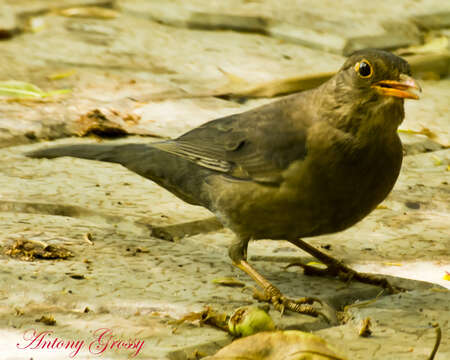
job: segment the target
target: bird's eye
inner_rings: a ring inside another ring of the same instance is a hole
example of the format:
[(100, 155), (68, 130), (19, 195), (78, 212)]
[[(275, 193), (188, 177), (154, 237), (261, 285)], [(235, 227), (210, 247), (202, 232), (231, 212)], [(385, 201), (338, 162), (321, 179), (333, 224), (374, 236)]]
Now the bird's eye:
[(368, 61), (366, 60), (362, 60), (355, 65), (355, 70), (361, 78), (368, 78), (372, 76), (373, 72), (372, 67)]

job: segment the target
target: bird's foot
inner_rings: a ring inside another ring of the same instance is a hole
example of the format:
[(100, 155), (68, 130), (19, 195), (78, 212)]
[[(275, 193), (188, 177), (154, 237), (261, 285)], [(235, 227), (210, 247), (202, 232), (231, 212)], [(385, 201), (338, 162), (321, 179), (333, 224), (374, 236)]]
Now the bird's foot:
[(357, 281), (368, 284), (378, 286), (386, 290), (392, 294), (406, 291), (403, 288), (392, 285), (386, 278), (372, 274), (359, 272), (349, 267), (337, 259), (331, 258), (333, 261), (325, 263), (326, 268), (320, 268), (312, 265), (304, 264), (300, 262), (291, 263), (287, 267), (296, 266), (303, 267), (305, 275), (314, 276), (324, 276), (337, 277), (342, 281), (348, 283), (352, 281)]
[(296, 300), (290, 299), (284, 296), (278, 288), (272, 285), (268, 285), (270, 286), (265, 287), (263, 293), (254, 288), (254, 298), (260, 301), (265, 301), (271, 303), (275, 309), (279, 311), (283, 314), (285, 310), (289, 310), (293, 312), (299, 313), (315, 317), (322, 316), (327, 319), (329, 318), (312, 306), (316, 302), (322, 304), (322, 300), (312, 297), (304, 297)]
[(305, 275), (328, 276), (336, 277), (345, 282), (356, 281), (381, 287), (391, 293), (396, 293), (405, 291), (405, 289), (393, 285), (385, 278), (371, 274), (358, 272), (347, 266), (344, 263), (321, 251), (300, 239), (291, 239), (290, 242), (313, 256), (324, 264), (327, 268), (319, 268), (299, 262), (289, 264), (288, 267), (296, 265), (303, 267)]
[[(268, 302), (273, 304), (274, 308), (283, 314), (285, 310), (290, 310), (290, 311), (316, 317), (321, 316), (325, 318), (329, 323), (333, 324), (337, 323), (336, 311), (328, 304), (316, 298), (310, 297), (306, 297), (295, 300), (290, 299), (284, 296), (281, 291), (263, 276), (256, 271), (246, 260), (241, 259), (233, 264), (245, 272), (252, 277), (263, 290), (263, 292), (255, 291), (254, 297), (255, 297), (259, 300)], [(312, 305), (316, 302), (319, 303), (325, 311), (325, 313), (318, 310)]]

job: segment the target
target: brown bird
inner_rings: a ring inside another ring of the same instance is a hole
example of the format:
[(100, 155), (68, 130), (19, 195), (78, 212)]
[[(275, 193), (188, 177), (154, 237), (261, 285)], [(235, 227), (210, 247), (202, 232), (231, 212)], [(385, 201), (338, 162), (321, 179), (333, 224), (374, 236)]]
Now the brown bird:
[(263, 288), (265, 298), (281, 311), (285, 309), (312, 315), (320, 314), (311, 304), (317, 299), (307, 298), (293, 300), (286, 297), (246, 261), (248, 241), (252, 239), (285, 239), (312, 255), (328, 266), (325, 272), (347, 280), (354, 279), (392, 289), (386, 280), (357, 272), (300, 239), (344, 230), (361, 220), (386, 198), (396, 182), (402, 162), (402, 146), (396, 130), (404, 118), (404, 99), (419, 99), (413, 90), (421, 90), (418, 84), (410, 75), (410, 67), (406, 61), (388, 52), (377, 50), (361, 50), (351, 55), (335, 76), (318, 87), (242, 113), (214, 120), (192, 130), (173, 140), (144, 144), (109, 145), (97, 144), (61, 146), (35, 151), (26, 155), (36, 158), (53, 158), (65, 156), (119, 163), (136, 173), (157, 183), (190, 204), (203, 206), (213, 212), (222, 223), (237, 235), (229, 248), (229, 255), (234, 265), (247, 273)]

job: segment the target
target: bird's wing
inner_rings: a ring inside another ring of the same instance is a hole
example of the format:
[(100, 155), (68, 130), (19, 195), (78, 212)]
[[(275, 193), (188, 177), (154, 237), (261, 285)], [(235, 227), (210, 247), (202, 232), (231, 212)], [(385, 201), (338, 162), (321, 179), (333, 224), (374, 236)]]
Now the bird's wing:
[(306, 138), (307, 126), (299, 121), (286, 114), (291, 114), (280, 102), (270, 104), (256, 110), (230, 116), (211, 121), (186, 133), (177, 139), (158, 143), (151, 145), (162, 150), (194, 162), (200, 166), (239, 179), (246, 179), (266, 183), (278, 183), (282, 180), (281, 173), (293, 160), (302, 159), (306, 153)]

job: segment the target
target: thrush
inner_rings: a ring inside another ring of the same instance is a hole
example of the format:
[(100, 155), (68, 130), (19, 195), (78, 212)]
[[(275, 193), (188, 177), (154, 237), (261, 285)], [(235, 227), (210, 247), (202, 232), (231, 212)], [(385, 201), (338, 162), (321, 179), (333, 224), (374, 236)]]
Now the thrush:
[(150, 143), (67, 145), (42, 149), (26, 154), (34, 158), (53, 158), (67, 156), (117, 163), (165, 188), (186, 202), (208, 208), (227, 227), (235, 233), (235, 240), (230, 244), (229, 255), (234, 265), (248, 274), (262, 287), (265, 298), (281, 311), (286, 309), (315, 316), (320, 313), (310, 304), (317, 299), (307, 298), (294, 300), (287, 297), (246, 261), (249, 240), (268, 239), (285, 239), (328, 265), (325, 273), (391, 288), (386, 280), (357, 272), (327, 254), (318, 250), (301, 239), (341, 231), (355, 224), (371, 212), (391, 191), (399, 174), (402, 161), (402, 145), (396, 130), (404, 118), (404, 99), (419, 99), (415, 91), (421, 88), (411, 76), (410, 65), (403, 59), (385, 51), (369, 49), (354, 52), (335, 75), (317, 88), (288, 96), (277, 101), (248, 111), (210, 121), (173, 140)]

